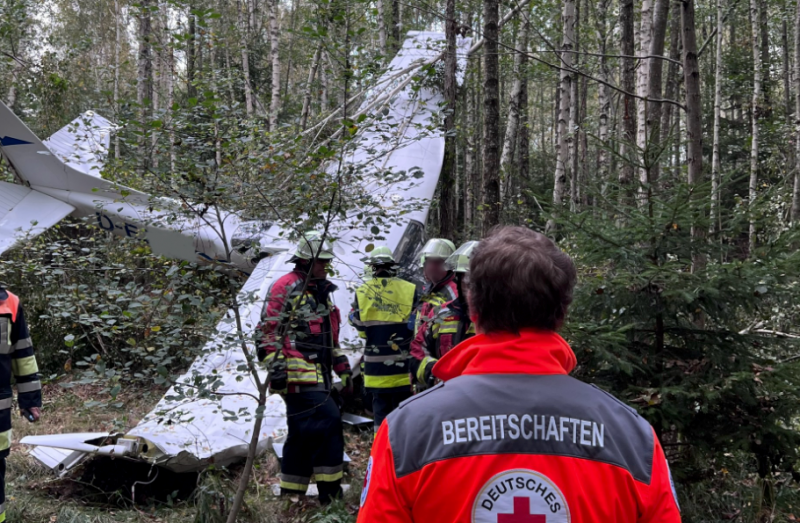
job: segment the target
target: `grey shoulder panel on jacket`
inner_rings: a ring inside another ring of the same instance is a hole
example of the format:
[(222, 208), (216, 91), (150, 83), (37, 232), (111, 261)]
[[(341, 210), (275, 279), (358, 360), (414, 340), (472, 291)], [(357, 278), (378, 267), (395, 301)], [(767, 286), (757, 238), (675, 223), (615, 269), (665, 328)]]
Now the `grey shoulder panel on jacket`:
[(627, 470), (636, 481), (650, 484), (654, 448), (654, 435), (651, 426), (631, 408), (604, 391), (565, 375), (539, 375), (494, 374), (462, 376), (439, 385), (406, 401), (387, 418), (397, 478), (408, 475), (433, 462), (467, 456), (499, 454), (534, 454), (570, 457), (606, 463)]

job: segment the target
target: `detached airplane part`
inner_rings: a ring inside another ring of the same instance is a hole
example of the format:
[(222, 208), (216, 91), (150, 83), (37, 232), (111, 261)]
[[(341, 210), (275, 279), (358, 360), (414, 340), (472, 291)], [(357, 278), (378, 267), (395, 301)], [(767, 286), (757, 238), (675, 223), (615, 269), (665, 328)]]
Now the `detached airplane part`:
[[(215, 232), (198, 218), (187, 217), (176, 222), (165, 219), (175, 214), (175, 201), (155, 198), (81, 172), (91, 161), (67, 164), (61, 158), (70, 156), (62, 136), (58, 151), (55, 155), (5, 106), (0, 103), (0, 149), (24, 186), (4, 184), (0, 188), (0, 254), (22, 239), (15, 225), (21, 223), (24, 236), (40, 232), (70, 213), (78, 217), (95, 216), (101, 228), (122, 236), (144, 237), (157, 254), (200, 263), (216, 263), (225, 258), (225, 247)], [(233, 311), (229, 311), (199, 357), (177, 383), (192, 385), (196, 376), (218, 375), (222, 398), (198, 398), (191, 394), (192, 387), (172, 387), (151, 412), (128, 434), (72, 434), (25, 437), (21, 442), (35, 446), (33, 454), (49, 467), (63, 472), (86, 456), (104, 454), (149, 462), (178, 472), (199, 470), (212, 463), (224, 465), (245, 457), (253, 428), (257, 389), (236, 339), (237, 331)], [(424, 65), (439, 57), (444, 47), (444, 33), (409, 32), (405, 43), (362, 107), (384, 117), (357, 133), (357, 146), (343, 158), (346, 165), (372, 172), (419, 172), (419, 177), (393, 177), (391, 182), (376, 173), (363, 188), (387, 210), (398, 209), (411, 200), (421, 203), (382, 233), (400, 265), (413, 268), (424, 239), (424, 226), (441, 171), (444, 154), (444, 135), (440, 124), (443, 98), (438, 89), (406, 83)], [(279, 225), (243, 220), (234, 212), (223, 214), (227, 237), (254, 240), (245, 245), (260, 245), (260, 252), (233, 249), (232, 265), (250, 275), (239, 295), (242, 335), (253, 352), (252, 342), (271, 283), (291, 269), (288, 235)], [(330, 232), (340, 246), (332, 263), (338, 288), (332, 299), (346, 314), (363, 275), (366, 240), (346, 223), (334, 223)], [(258, 447), (261, 453), (286, 432), (285, 405), (279, 396), (270, 396), (267, 402)], [(362, 355), (356, 331), (345, 322), (340, 336), (354, 372), (358, 372)], [(461, 71), (471, 39), (460, 38), (457, 44)], [(48, 198), (48, 213), (42, 213), (43, 207), (26, 202), (31, 198)], [(107, 127), (99, 124), (88, 131)]]

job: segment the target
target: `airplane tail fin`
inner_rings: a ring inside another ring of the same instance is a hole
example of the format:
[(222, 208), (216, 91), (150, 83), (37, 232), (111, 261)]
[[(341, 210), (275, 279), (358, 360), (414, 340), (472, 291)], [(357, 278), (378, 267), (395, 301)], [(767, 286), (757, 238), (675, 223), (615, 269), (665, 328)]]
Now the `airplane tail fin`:
[(59, 157), (58, 152), (54, 154), (4, 103), (0, 101), (0, 150), (10, 162), (21, 182), (32, 188), (43, 188), (67, 191), (90, 192), (97, 189), (114, 191), (116, 185), (81, 171), (71, 166), (72, 162), (66, 163)]
[(64, 162), (79, 171), (100, 178), (102, 169), (108, 154), (110, 142), (110, 135), (118, 128), (111, 121), (91, 111), (87, 111), (43, 141), (44, 145), (54, 154)]

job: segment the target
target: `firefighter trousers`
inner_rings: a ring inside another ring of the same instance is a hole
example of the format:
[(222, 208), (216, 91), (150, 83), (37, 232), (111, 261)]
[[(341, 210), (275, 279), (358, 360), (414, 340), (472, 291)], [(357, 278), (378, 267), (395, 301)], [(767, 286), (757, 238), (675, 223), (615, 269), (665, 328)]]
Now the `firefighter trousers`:
[(344, 438), (340, 410), (329, 392), (319, 392), (303, 392), (286, 394), (284, 398), (287, 408), (288, 435), (283, 449), (280, 483), (282, 494), (305, 494), (312, 475), (315, 477), (321, 503), (325, 505), (341, 495), (341, 480), (343, 473)]
[(396, 391), (388, 392), (384, 392), (372, 389), (373, 404), (372, 408), (374, 420), (374, 430), (377, 431), (384, 419), (404, 401), (413, 395), (410, 386), (407, 390)]

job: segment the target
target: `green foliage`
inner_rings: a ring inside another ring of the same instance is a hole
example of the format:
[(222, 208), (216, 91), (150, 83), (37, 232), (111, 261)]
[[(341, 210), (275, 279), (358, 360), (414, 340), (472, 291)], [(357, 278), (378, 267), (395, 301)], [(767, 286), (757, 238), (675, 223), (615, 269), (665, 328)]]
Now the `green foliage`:
[[(773, 473), (792, 472), (799, 457), (800, 435), (796, 429), (800, 405), (799, 361), (791, 358), (799, 349), (796, 341), (770, 333), (788, 328), (796, 318), (800, 287), (800, 256), (795, 247), (800, 239), (795, 229), (784, 229), (773, 235), (766, 235), (753, 257), (743, 257), (740, 250), (747, 233), (747, 213), (733, 212), (723, 222), (724, 227), (710, 236), (693, 235), (692, 229), (708, 230), (708, 221), (692, 209), (707, 198), (702, 189), (677, 182), (642, 205), (622, 205), (604, 199), (614, 213), (601, 213), (595, 209), (562, 218), (563, 246), (574, 256), (581, 273), (565, 334), (579, 358), (577, 375), (611, 392), (633, 406), (652, 424), (665, 445), (682, 496), (703, 503), (695, 497), (698, 485), (708, 483), (731, 458), (749, 456), (740, 468), (770, 481)], [(757, 211), (770, 215), (768, 201)]]

